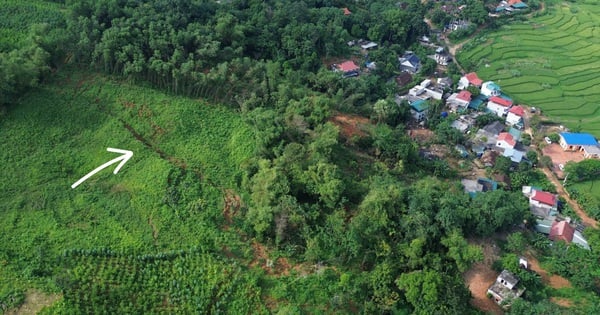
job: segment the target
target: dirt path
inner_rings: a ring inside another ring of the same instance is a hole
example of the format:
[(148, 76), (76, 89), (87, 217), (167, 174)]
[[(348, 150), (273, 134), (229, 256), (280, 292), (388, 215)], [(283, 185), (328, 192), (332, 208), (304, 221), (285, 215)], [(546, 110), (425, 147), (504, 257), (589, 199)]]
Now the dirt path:
[(572, 287), (571, 283), (565, 278), (558, 275), (549, 275), (548, 272), (541, 267), (538, 260), (530, 254), (525, 255), (528, 261), (529, 268), (537, 273), (541, 276), (543, 283), (551, 287), (556, 289)]
[(585, 226), (590, 226), (594, 228), (598, 228), (598, 222), (587, 215), (580, 206), (577, 202), (570, 198), (569, 194), (567, 192), (559, 181), (554, 175), (551, 171), (546, 168), (542, 168), (542, 170), (550, 181), (555, 185), (557, 190), (558, 194), (564, 197), (567, 202), (572, 208), (579, 216)]
[(6, 315), (30, 315), (36, 314), (41, 311), (45, 307), (51, 305), (61, 298), (61, 296), (57, 294), (47, 294), (34, 289), (27, 291), (24, 302), (18, 309), (6, 311)]

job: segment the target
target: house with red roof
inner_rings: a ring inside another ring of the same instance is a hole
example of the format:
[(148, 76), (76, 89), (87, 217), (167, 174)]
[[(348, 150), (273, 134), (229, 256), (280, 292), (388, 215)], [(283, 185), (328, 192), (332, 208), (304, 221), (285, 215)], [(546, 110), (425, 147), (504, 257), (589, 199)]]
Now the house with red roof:
[(556, 241), (561, 240), (567, 243), (567, 244), (572, 242), (574, 236), (575, 230), (567, 221), (554, 221), (551, 227), (549, 237), (552, 241)]
[(481, 80), (475, 72), (470, 72), (472, 73), (468, 73), (465, 75), (459, 80), (458, 89), (465, 89), (470, 85), (477, 87), (481, 87), (483, 81)]
[(510, 133), (506, 132), (503, 132), (499, 134), (496, 142), (496, 146), (503, 149), (512, 149), (516, 146), (516, 141)]
[(463, 90), (458, 93), (454, 93), (447, 99), (446, 103), (449, 108), (453, 111), (455, 111), (459, 109), (463, 109), (467, 108), (470, 102), (472, 97), (472, 93), (466, 90)]
[(345, 16), (348, 16), (352, 14), (350, 10), (346, 7), (345, 7), (342, 9)]
[(525, 112), (524, 108), (521, 106), (514, 106), (509, 109), (509, 110), (507, 114), (506, 121), (507, 125), (514, 126), (520, 129), (523, 127), (523, 119)]
[(334, 64), (333, 67), (334, 71), (342, 72), (342, 76), (345, 78), (354, 76), (358, 76), (359, 74), (360, 67), (356, 65), (353, 61), (349, 60), (339, 64)]
[(551, 193), (538, 190), (533, 190), (529, 200), (530, 205), (538, 207), (556, 210), (558, 206), (558, 200), (557, 196)]
[(512, 105), (512, 101), (498, 96), (493, 96), (489, 98), (487, 105), (488, 112), (493, 112), (493, 113), (500, 117), (504, 117), (508, 112)]

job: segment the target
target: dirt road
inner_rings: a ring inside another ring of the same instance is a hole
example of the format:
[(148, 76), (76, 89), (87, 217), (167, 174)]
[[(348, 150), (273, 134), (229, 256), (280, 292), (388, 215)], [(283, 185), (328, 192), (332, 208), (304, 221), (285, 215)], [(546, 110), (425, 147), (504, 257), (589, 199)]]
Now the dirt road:
[(566, 191), (562, 185), (552, 172), (546, 168), (542, 168), (542, 170), (550, 181), (556, 186), (557, 191), (559, 195), (564, 197), (567, 202), (579, 216), (585, 226), (590, 226), (594, 228), (598, 228), (598, 222), (587, 215), (579, 205), (577, 202), (570, 198), (569, 194)]

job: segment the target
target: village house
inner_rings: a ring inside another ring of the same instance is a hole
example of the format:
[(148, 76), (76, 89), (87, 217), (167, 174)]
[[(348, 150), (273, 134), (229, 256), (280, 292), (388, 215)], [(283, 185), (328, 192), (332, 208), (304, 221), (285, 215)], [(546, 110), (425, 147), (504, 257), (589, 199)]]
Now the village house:
[(523, 128), (524, 121), (523, 119), (525, 112), (522, 106), (514, 106), (509, 109), (506, 119), (506, 123), (511, 126), (514, 126), (520, 129)]
[(446, 104), (450, 109), (452, 111), (458, 111), (466, 109), (471, 101), (472, 96), (471, 92), (470, 92), (466, 90), (463, 90), (458, 93), (454, 93), (447, 99)]
[(452, 86), (453, 82), (451, 78), (449, 77), (443, 77), (441, 78), (437, 78), (437, 84), (441, 89), (449, 88)]
[(472, 198), (477, 193), (481, 192), (494, 191), (498, 189), (498, 184), (496, 181), (486, 178), (479, 178), (476, 180), (466, 179), (462, 179), (461, 182), (464, 188), (465, 192), (469, 194)]
[(341, 72), (343, 78), (351, 77), (359, 75), (360, 67), (356, 65), (353, 61), (349, 60), (345, 61), (340, 64), (333, 64), (332, 66), (333, 70), (337, 72)]
[(413, 97), (417, 97), (421, 99), (428, 99), (432, 98), (437, 100), (441, 100), (443, 96), (443, 91), (432, 86), (431, 85), (431, 80), (427, 79), (410, 89), (408, 95)]
[(503, 132), (498, 135), (496, 145), (498, 148), (505, 149), (512, 149), (516, 146), (516, 142), (511, 134), (507, 132)]
[(529, 202), (530, 210), (532, 214), (539, 218), (544, 219), (552, 219), (558, 215), (558, 197), (554, 194), (537, 189), (530, 186), (522, 186), (522, 192), (525, 196), (529, 198)]
[(447, 66), (451, 59), (450, 55), (445, 51), (443, 47), (438, 47), (435, 52), (434, 59), (435, 59), (437, 64), (444, 66)]
[(428, 102), (425, 100), (417, 100), (410, 103), (410, 109), (411, 115), (414, 120), (418, 122), (421, 122), (427, 119), (428, 112), (429, 106)]
[(504, 149), (503, 153), (502, 151), (502, 156), (510, 158), (511, 162), (515, 163), (517, 164), (521, 162), (526, 154), (526, 152), (522, 150), (520, 150), (515, 147), (516, 148), (510, 148)]
[(559, 144), (564, 151), (577, 151), (582, 152), (585, 158), (600, 158), (600, 148), (597, 141), (593, 135), (585, 133), (569, 133), (565, 132), (559, 134), (560, 137)]
[(590, 250), (589, 244), (588, 243), (579, 230), (571, 225), (569, 217), (565, 220), (558, 220), (555, 218), (549, 218), (545, 219), (538, 219), (535, 228), (539, 232), (548, 235), (552, 241), (562, 241), (568, 244), (572, 243), (577, 245), (585, 249)]
[(352, 14), (352, 13), (347, 7), (343, 7), (345, 8), (342, 8), (343, 14), (346, 16), (348, 16)]
[(406, 51), (402, 57), (399, 57), (400, 69), (402, 71), (406, 71), (412, 73), (417, 73), (420, 69), (421, 65), (419, 57), (416, 55), (411, 51)]
[(488, 82), (484, 82), (481, 86), (481, 94), (489, 98), (493, 96), (500, 96), (501, 94), (501, 90), (499, 86), (495, 83), (492, 81), (486, 81)]
[(495, 114), (500, 117), (504, 117), (508, 112), (512, 105), (512, 101), (498, 96), (491, 96), (487, 104), (487, 110)]
[(467, 73), (467, 74), (460, 78), (457, 89), (458, 88), (460, 90), (465, 89), (470, 85), (480, 88), (482, 84), (483, 81), (479, 78), (475, 72), (470, 72), (472, 73)]
[(487, 294), (492, 298), (493, 298), (496, 303), (504, 308), (508, 308), (511, 304), (514, 299), (518, 298), (522, 295), (526, 288), (518, 286), (519, 278), (508, 270), (503, 270), (497, 278), (494, 284), (487, 290)]
[(497, 121), (495, 121), (478, 130), (473, 140), (474, 145), (483, 145), (487, 149), (491, 149), (496, 147), (497, 140), (499, 133), (503, 131), (505, 127), (503, 124)]

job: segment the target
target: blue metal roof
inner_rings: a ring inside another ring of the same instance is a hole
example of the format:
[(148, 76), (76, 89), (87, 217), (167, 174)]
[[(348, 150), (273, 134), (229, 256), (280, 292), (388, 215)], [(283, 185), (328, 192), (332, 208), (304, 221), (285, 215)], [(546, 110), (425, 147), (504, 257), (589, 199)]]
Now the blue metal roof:
[(593, 135), (586, 133), (560, 133), (560, 135), (568, 145), (598, 145), (598, 143), (596, 139), (595, 139)]
[(428, 109), (429, 107), (429, 103), (424, 100), (418, 100), (410, 104), (411, 108), (418, 112), (421, 112)]

